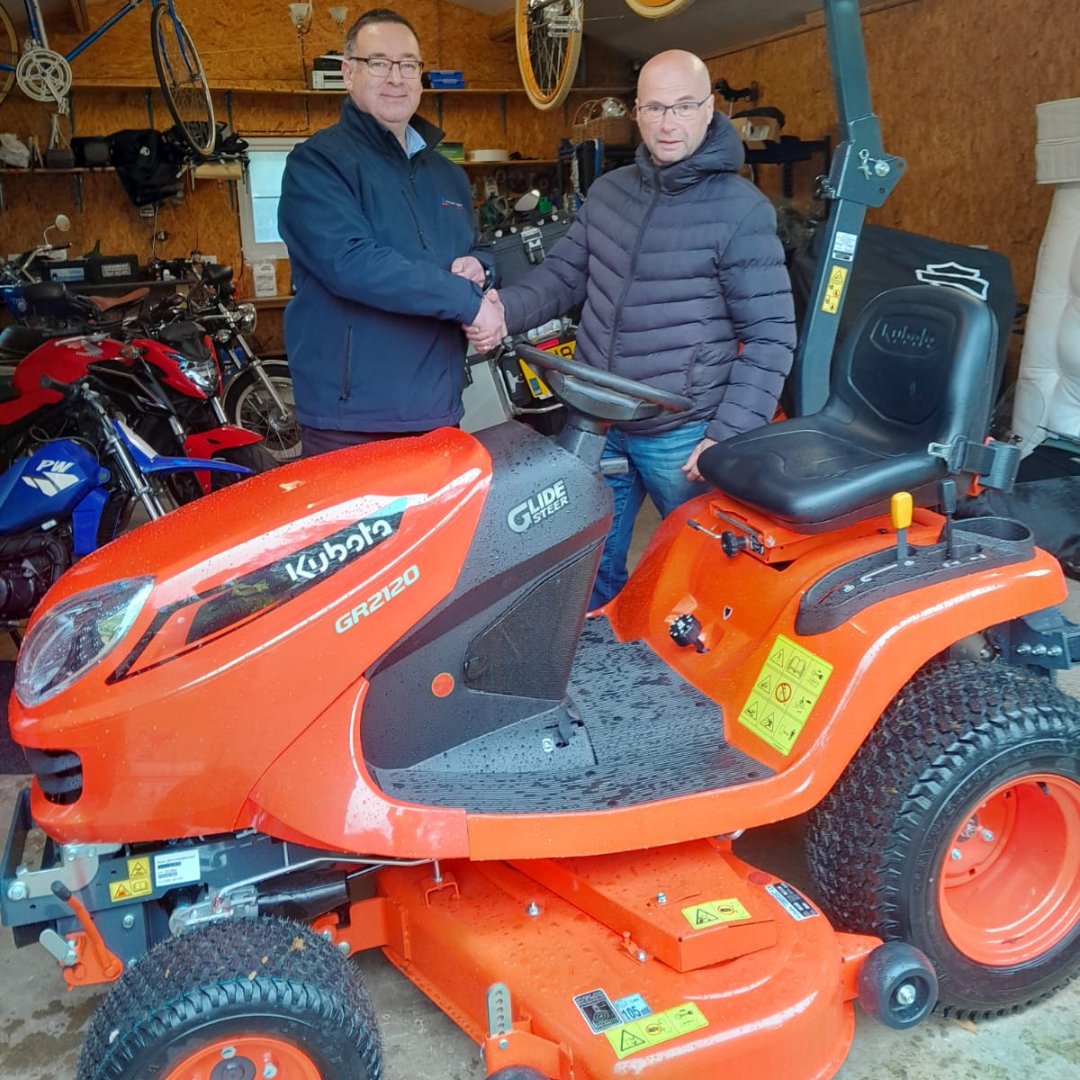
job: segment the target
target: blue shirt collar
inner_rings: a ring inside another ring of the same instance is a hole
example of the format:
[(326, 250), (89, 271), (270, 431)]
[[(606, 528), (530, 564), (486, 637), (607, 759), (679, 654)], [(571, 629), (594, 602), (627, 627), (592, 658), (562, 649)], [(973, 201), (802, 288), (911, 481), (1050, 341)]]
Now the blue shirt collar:
[(406, 126), (405, 133), (406, 139), (405, 148), (405, 152), (410, 159), (427, 147), (427, 142), (411, 124)]

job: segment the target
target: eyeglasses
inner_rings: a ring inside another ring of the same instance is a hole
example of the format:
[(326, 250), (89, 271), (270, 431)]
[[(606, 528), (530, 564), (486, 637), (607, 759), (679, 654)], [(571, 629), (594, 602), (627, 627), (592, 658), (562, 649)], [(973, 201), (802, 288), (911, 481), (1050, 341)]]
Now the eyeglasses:
[(640, 120), (650, 124), (660, 123), (670, 109), (675, 118), (681, 120), (687, 120), (692, 118), (700, 107), (712, 98), (712, 94), (698, 102), (679, 101), (672, 105), (650, 104), (636, 106), (636, 114)]
[(419, 60), (408, 60), (392, 61), (388, 59), (379, 57), (372, 57), (346, 56), (345, 60), (362, 62), (366, 64), (370, 73), (376, 77), (381, 78), (388, 77), (393, 67), (397, 67), (402, 78), (409, 79), (419, 78), (424, 68), (424, 62)]

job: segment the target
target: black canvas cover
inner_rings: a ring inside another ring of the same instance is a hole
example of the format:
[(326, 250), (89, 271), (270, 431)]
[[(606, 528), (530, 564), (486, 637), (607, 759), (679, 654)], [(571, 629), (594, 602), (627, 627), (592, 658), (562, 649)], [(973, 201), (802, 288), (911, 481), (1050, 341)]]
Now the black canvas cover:
[(181, 169), (184, 159), (183, 153), (165, 133), (149, 129), (127, 129), (116, 132), (109, 136), (110, 158), (125, 191), (135, 206), (139, 207), (159, 203), (179, 193), (181, 185)]
[[(922, 235), (877, 225), (866, 225), (862, 230), (848, 286), (848, 293), (841, 316), (838, 339), (842, 340), (871, 299), (887, 289), (910, 284), (930, 284), (961, 289), (989, 303), (998, 322), (997, 392), (999, 388), (1017, 302), (1010, 265), (1006, 257), (993, 251), (942, 241)], [(803, 326), (818, 260), (818, 249), (823, 233), (818, 231), (808, 245), (794, 255), (790, 267), (799, 329)]]

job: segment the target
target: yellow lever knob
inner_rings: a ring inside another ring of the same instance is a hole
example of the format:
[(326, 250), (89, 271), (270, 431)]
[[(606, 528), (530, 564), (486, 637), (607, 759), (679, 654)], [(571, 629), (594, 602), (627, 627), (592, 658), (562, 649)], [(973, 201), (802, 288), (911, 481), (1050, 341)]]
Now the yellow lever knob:
[(890, 499), (890, 514), (893, 527), (897, 530), (907, 529), (911, 525), (913, 514), (913, 500), (911, 494), (907, 492), (897, 492)]

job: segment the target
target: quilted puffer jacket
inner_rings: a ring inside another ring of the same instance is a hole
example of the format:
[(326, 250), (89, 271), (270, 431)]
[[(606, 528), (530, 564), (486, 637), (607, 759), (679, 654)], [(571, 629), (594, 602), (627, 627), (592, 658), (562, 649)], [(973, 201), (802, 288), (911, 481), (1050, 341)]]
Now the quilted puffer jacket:
[(691, 413), (668, 413), (625, 426), (636, 433), (662, 432), (691, 421), (707, 420), (706, 437), (719, 441), (770, 421), (791, 363), (796, 334), (791, 289), (772, 205), (760, 191), (737, 174), (745, 159), (740, 138), (726, 117), (716, 114), (700, 147), (687, 159), (661, 168), (642, 145), (633, 164), (608, 173), (595, 180), (577, 220), (544, 261), (519, 283), (500, 291), (511, 334), (540, 324), (583, 303), (576, 356), (585, 363), (692, 398)]

